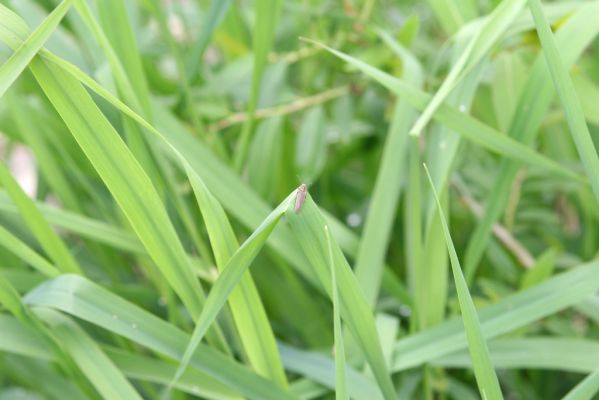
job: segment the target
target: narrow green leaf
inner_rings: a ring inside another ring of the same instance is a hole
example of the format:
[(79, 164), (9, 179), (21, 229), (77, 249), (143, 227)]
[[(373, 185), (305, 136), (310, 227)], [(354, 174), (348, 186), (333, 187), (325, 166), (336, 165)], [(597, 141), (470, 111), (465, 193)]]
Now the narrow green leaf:
[[(536, 286), (507, 297), (496, 303), (479, 310), (478, 314), (483, 334), (486, 339), (490, 339), (524, 326), (587, 299), (599, 289), (599, 261), (594, 261), (574, 268), (568, 272), (562, 273)], [(396, 371), (416, 366), (459, 350), (466, 349), (468, 345), (461, 320), (455, 318), (437, 326), (399, 340), (395, 347), (395, 358), (392, 370)], [(566, 286), (570, 290), (563, 290)]]
[[(178, 328), (90, 281), (75, 275), (64, 275), (37, 287), (24, 298), (25, 303), (34, 306), (52, 308), (70, 314), (129, 339), (156, 352), (176, 360), (180, 360), (190, 337)], [(273, 400), (294, 399), (285, 390), (252, 372), (212, 347), (200, 344), (199, 348), (190, 361), (190, 365), (232, 388), (245, 397)]]
[(202, 61), (204, 52), (215, 29), (219, 26), (226, 14), (233, 0), (211, 0), (210, 7), (206, 14), (202, 25), (202, 29), (197, 39), (194, 43), (187, 59), (186, 65), (187, 79), (190, 83), (194, 79), (197, 74)]
[[(341, 315), (363, 352), (386, 399), (395, 399), (395, 392), (387, 370), (377, 333), (372, 312), (352, 271), (339, 246), (333, 241), (333, 254), (338, 273), (337, 277), (340, 300)], [(312, 266), (313, 273), (326, 292), (331, 296), (331, 278), (327, 261), (328, 257), (324, 227), (326, 223), (318, 208), (307, 192), (306, 198), (298, 210), (295, 202), (290, 202), (289, 208), (285, 214), (295, 237)]]
[(270, 234), (287, 208), (294, 195), (293, 193), (282, 202), (263, 222), (230, 258), (219, 277), (213, 286), (207, 298), (201, 313), (197, 320), (191, 339), (187, 346), (175, 375), (169, 386), (170, 388), (175, 384), (187, 367), (208, 329), (215, 319), (231, 293), (237, 286), (246, 271), (264, 244)]
[(254, 59), (251, 88), (247, 109), (249, 117), (243, 125), (238, 143), (234, 161), (235, 170), (240, 171), (246, 160), (247, 153), (252, 134), (254, 122), (254, 116), (258, 102), (263, 74), (268, 60), (268, 55), (271, 49), (275, 35), (275, 31), (281, 4), (281, 0), (257, 0), (255, 3), (255, 14), (256, 18), (254, 26), (253, 37), (253, 55)]
[(336, 277), (337, 269), (333, 255), (333, 251), (330, 234), (327, 226), (325, 224), (325, 234), (327, 241), (327, 245), (329, 257), (329, 265), (331, 272), (331, 293), (333, 306), (334, 338), (335, 362), (335, 383), (336, 392), (335, 396), (336, 400), (349, 400), (347, 385), (347, 380), (345, 352), (344, 345), (340, 314), (337, 281)]
[(599, 370), (597, 370), (590, 374), (571, 390), (567, 394), (562, 400), (591, 400), (599, 391)]
[[(482, 146), (507, 157), (515, 159), (528, 164), (552, 171), (561, 176), (581, 182), (586, 182), (583, 178), (550, 159), (538, 153), (497, 131), (491, 127), (463, 113), (448, 105), (440, 105), (433, 117), (440, 122), (464, 137)], [(357, 68), (370, 77), (374, 79), (393, 92), (405, 99), (414, 107), (422, 110), (430, 100), (430, 96), (398, 79), (363, 62), (318, 42), (309, 41), (318, 45)]]
[[(287, 382), (276, 344), (275, 338), (263, 305), (251, 275), (249, 271), (240, 278), (239, 287), (232, 291), (229, 298), (229, 305), (241, 339), (250, 362), (257, 372), (271, 379), (283, 387), (287, 387)], [(186, 169), (206, 226), (219, 271), (224, 273), (229, 262), (239, 248), (237, 240), (230, 223), (221, 206), (207, 188), (202, 180), (188, 165)]]
[(142, 399), (135, 389), (127, 380), (95, 342), (75, 323), (67, 317), (55, 311), (47, 309), (40, 309), (35, 311), (38, 316), (51, 326), (53, 333), (60, 338), (60, 343), (85, 375), (103, 397), (109, 399)]
[(199, 315), (203, 298), (201, 287), (192, 273), (180, 241), (150, 180), (117, 133), (99, 110), (85, 89), (68, 74), (53, 64), (46, 64), (40, 60), (33, 60), (32, 71), (48, 97), (64, 120), (72, 133), (127, 216), (133, 228), (162, 273), (180, 297), (193, 316)]
[[(364, 292), (369, 304), (374, 305), (377, 297), (384, 268), (384, 261), (402, 186), (398, 184), (389, 185), (389, 182), (400, 182), (405, 166), (405, 157), (408, 146), (408, 134), (410, 125), (415, 117), (415, 113), (411, 106), (404, 99), (399, 99), (395, 107), (392, 121), (387, 134), (367, 216), (366, 217), (356, 256), (354, 270), (357, 278)], [(401, 57), (403, 64), (403, 78), (407, 81), (413, 82), (414, 87), (420, 87), (422, 80), (422, 71), (417, 59), (387, 34), (379, 30), (378, 35)]]
[[(532, 144), (538, 132), (544, 117), (551, 104), (555, 94), (551, 79), (544, 56), (540, 53), (528, 75), (528, 80), (518, 100), (515, 112), (507, 134), (526, 145)], [(513, 160), (503, 160), (485, 208), (485, 214), (478, 224), (475, 231), (471, 236), (464, 257), (464, 269), (467, 281), (471, 283), (480, 260), (490, 238), (493, 224), (498, 220), (507, 203), (511, 185), (521, 165)], [(556, 37), (565, 64), (570, 67), (579, 57), (599, 32), (599, 26), (596, 22), (594, 17), (599, 11), (599, 3), (591, 2), (580, 7), (557, 32)]]
[(30, 62), (40, 50), (58, 25), (71, 6), (71, 0), (63, 0), (48, 16), (24, 42), (20, 45), (6, 62), (0, 66), (0, 99), (8, 89), (20, 75)]
[(486, 17), (484, 23), (464, 51), (460, 57), (452, 67), (448, 75), (445, 79), (413, 126), (410, 130), (410, 135), (414, 135), (419, 136), (432, 117), (435, 112), (461, 80), (465, 78), (470, 68), (474, 67), (490, 49), (504, 32), (519, 13), (524, 5), (524, 0), (507, 0), (500, 3), (492, 13)]
[(528, 0), (529, 7), (533, 16), (538, 34), (552, 79), (565, 113), (567, 122), (595, 196), (599, 202), (599, 158), (585, 120), (581, 105), (568, 72), (565, 66), (546, 18), (543, 11), (539, 0)]
[(4, 163), (0, 161), (0, 182), (12, 199), (19, 210), (21, 216), (42, 247), (54, 262), (59, 270), (63, 272), (82, 273), (81, 269), (60, 237), (52, 229), (34, 203), (21, 188), (12, 175)]
[(490, 359), (489, 353), (485, 339), (483, 335), (479, 319), (466, 282), (462, 272), (458, 257), (454, 247), (444, 214), (431, 177), (425, 164), (424, 167), (428, 177), (432, 192), (437, 203), (441, 223), (444, 231), (447, 247), (449, 254), (459, 302), (470, 354), (472, 360), (474, 371), (480, 392), (483, 399), (503, 399), (503, 397), (496, 374)]
[(62, 272), (32, 249), (25, 243), (3, 227), (0, 225), (0, 244), (44, 275), (48, 277), (54, 277), (60, 274)]

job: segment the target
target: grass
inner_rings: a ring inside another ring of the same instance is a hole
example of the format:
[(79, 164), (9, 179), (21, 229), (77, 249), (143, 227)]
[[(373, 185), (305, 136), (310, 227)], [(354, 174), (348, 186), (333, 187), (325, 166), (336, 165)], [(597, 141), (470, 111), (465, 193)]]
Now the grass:
[[(390, 2), (358, 1), (262, 1), (0, 0), (0, 310), (0, 398), (105, 399), (168, 398), (247, 399), (592, 399), (599, 393), (599, 266), (597, 120), (597, 1), (544, 3), (538, 0)], [(25, 178), (22, 158), (34, 175), (32, 187)]]

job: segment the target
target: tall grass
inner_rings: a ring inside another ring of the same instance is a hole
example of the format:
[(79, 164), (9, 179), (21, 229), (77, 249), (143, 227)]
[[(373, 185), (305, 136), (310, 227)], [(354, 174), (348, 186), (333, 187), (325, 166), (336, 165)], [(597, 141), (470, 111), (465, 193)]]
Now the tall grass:
[(105, 399), (167, 398), (250, 399), (554, 399), (591, 399), (599, 392), (599, 303), (597, 134), (597, 1), (543, 3), (538, 0), (400, 2), (264, 1), (0, 0), (0, 318), (0, 398)]

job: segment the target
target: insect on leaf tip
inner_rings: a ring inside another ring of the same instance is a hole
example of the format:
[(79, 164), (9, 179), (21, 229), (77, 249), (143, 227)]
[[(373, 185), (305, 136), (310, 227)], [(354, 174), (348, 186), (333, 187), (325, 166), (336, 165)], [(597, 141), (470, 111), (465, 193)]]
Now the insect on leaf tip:
[(301, 208), (304, 203), (306, 197), (307, 191), (307, 185), (303, 183), (298, 187), (297, 191), (294, 209), (294, 212), (298, 213), (301, 209)]

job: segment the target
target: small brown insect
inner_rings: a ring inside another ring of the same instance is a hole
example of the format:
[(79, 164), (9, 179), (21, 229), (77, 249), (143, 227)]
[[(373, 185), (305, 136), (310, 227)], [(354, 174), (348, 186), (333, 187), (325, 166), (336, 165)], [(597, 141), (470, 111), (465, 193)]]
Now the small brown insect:
[(299, 212), (305, 200), (307, 192), (307, 185), (302, 183), (298, 188), (295, 203), (294, 210), (296, 213)]

